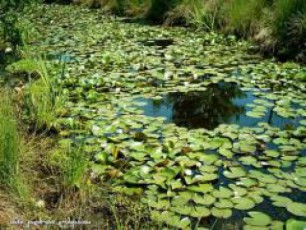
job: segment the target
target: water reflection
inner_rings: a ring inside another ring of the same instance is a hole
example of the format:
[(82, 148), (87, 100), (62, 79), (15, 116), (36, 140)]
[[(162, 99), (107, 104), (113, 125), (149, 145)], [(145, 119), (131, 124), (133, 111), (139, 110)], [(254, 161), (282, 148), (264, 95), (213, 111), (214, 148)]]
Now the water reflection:
[(173, 122), (180, 126), (184, 126), (190, 128), (202, 128), (212, 129), (223, 123), (228, 123), (231, 117), (236, 116), (245, 112), (245, 108), (242, 106), (234, 104), (233, 98), (239, 98), (246, 97), (246, 94), (240, 90), (238, 86), (234, 84), (230, 84), (218, 83), (220, 84), (212, 85), (207, 91), (201, 92), (191, 92), (187, 94), (177, 93), (171, 94), (167, 97), (169, 101), (173, 106), (173, 111), (172, 118)]
[(246, 112), (251, 110), (252, 108), (245, 106), (253, 103), (256, 98), (251, 92), (242, 91), (238, 85), (234, 83), (221, 82), (217, 84), (212, 84), (208, 86), (206, 91), (202, 92), (192, 92), (184, 93), (180, 92), (170, 93), (166, 95), (160, 100), (156, 100), (149, 98), (139, 98), (135, 101), (145, 102), (147, 104), (141, 107), (145, 115), (156, 117), (165, 117), (167, 122), (172, 122), (179, 126), (190, 128), (199, 128), (214, 129), (219, 125), (225, 123), (237, 124), (241, 126), (253, 127), (257, 126), (258, 122), (265, 122), (273, 126), (285, 129), (289, 127), (294, 128), (299, 125), (299, 119), (287, 119), (279, 116), (273, 112), (273, 106), (267, 107), (267, 111), (263, 117), (259, 118), (254, 118), (246, 116)]
[(201, 128), (212, 129), (223, 123), (228, 123), (232, 119), (240, 115), (245, 113), (245, 106), (238, 104), (236, 104), (234, 99), (243, 98), (247, 98), (247, 94), (241, 90), (237, 84), (231, 83), (225, 83), (212, 84), (205, 92), (194, 92), (182, 93), (180, 92), (170, 93), (161, 100), (153, 101), (147, 101), (148, 105), (144, 107), (144, 114), (150, 116), (161, 116), (166, 117), (168, 121), (171, 121), (180, 126), (191, 128)]

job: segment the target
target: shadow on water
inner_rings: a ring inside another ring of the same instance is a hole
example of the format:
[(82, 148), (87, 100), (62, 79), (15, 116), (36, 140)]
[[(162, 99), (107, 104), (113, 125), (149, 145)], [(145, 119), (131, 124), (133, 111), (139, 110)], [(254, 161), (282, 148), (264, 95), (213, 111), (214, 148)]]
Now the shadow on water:
[(152, 40), (140, 41), (140, 45), (141, 44), (145, 46), (156, 46), (161, 48), (164, 49), (169, 46), (173, 44), (174, 42), (174, 40), (172, 39), (156, 39)]
[(160, 100), (155, 100), (151, 98), (137, 98), (136, 101), (145, 102), (146, 105), (139, 107), (144, 111), (144, 115), (156, 117), (165, 117), (167, 122), (172, 122), (179, 126), (190, 128), (200, 128), (213, 129), (222, 124), (237, 124), (241, 126), (255, 127), (260, 122), (266, 122), (273, 126), (282, 128), (290, 125), (294, 127), (298, 125), (298, 121), (287, 119), (280, 117), (273, 112), (273, 107), (267, 107), (267, 113), (261, 118), (253, 118), (245, 115), (246, 113), (252, 109), (245, 105), (253, 103), (257, 98), (250, 92), (242, 91), (237, 83), (233, 83), (219, 82), (221, 83), (209, 85), (206, 91), (202, 92), (180, 92), (168, 93)]

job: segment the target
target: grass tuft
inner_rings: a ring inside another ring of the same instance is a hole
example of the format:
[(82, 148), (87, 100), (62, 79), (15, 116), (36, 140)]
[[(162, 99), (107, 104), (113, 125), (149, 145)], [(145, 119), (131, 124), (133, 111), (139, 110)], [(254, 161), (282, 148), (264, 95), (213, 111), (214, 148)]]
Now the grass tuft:
[(0, 136), (0, 184), (11, 187), (14, 187), (18, 173), (19, 148), (19, 140), (17, 128), (17, 123), (14, 116), (14, 110), (11, 99), (10, 99), (8, 90), (0, 93), (1, 97), (0, 104), (0, 131), (1, 129)]
[(62, 94), (58, 91), (56, 85), (55, 87), (56, 82), (54, 78), (50, 74), (47, 68), (46, 63), (41, 59), (36, 60), (37, 71), (41, 77), (39, 79), (34, 81), (30, 82), (26, 89), (25, 98), (25, 104), (28, 115), (31, 121), (35, 123), (35, 130), (50, 130), (55, 124), (57, 113), (62, 106), (64, 102)]

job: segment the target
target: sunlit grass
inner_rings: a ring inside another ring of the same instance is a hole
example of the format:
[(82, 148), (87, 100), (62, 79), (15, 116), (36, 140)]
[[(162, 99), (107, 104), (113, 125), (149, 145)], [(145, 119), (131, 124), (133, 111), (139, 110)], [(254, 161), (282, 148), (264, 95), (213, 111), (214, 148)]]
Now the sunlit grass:
[(54, 124), (57, 115), (57, 111), (63, 106), (64, 100), (62, 96), (57, 89), (55, 85), (55, 79), (50, 75), (50, 71), (48, 70), (45, 62), (41, 59), (34, 60), (35, 61), (40, 78), (29, 83), (26, 89), (25, 99), (25, 103), (28, 115), (31, 121), (35, 122), (35, 128), (41, 130), (39, 129), (44, 129), (49, 130)]

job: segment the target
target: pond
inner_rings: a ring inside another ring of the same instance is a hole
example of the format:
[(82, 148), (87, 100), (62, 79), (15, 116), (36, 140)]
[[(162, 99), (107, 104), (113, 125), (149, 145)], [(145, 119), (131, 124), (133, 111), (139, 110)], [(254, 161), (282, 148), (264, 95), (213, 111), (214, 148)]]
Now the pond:
[[(305, 67), (294, 64), (281, 64), (249, 52), (252, 48), (249, 43), (237, 40), (231, 36), (226, 37), (213, 33), (198, 32), (177, 27), (169, 28), (133, 23), (124, 23), (121, 19), (77, 7), (49, 5), (41, 6), (46, 14), (29, 14), (32, 26), (42, 31), (29, 50), (39, 54), (50, 54), (47, 60), (52, 63), (65, 62), (65, 72), (58, 80), (67, 100), (65, 104), (66, 115), (58, 118), (57, 124), (60, 129), (60, 143), (71, 143), (75, 145), (84, 145), (84, 152), (91, 161), (90, 173), (95, 181), (108, 183), (113, 190), (139, 199), (142, 204), (150, 208), (151, 219), (161, 225), (183, 229), (206, 228), (213, 229), (282, 229), (288, 219), (305, 220), (306, 216), (306, 151), (306, 85), (304, 79)], [(48, 18), (57, 18), (57, 22), (51, 25)]]

